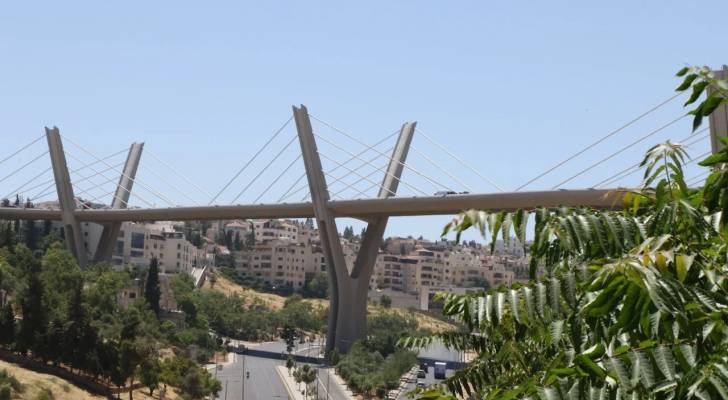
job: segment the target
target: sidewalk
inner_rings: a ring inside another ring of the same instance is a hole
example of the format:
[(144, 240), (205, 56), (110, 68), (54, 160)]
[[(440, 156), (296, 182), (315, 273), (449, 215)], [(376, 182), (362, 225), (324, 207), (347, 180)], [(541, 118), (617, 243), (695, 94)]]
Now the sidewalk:
[(357, 399), (353, 392), (349, 389), (344, 380), (337, 374), (335, 372), (334, 368), (322, 368), (328, 376), (332, 383), (340, 388), (340, 391), (346, 394), (348, 399)]
[[(348, 388), (342, 378), (335, 374), (332, 368), (321, 368), (321, 370), (328, 374), (328, 379), (330, 379), (330, 384), (337, 386), (338, 389), (335, 393), (332, 389), (331, 393), (324, 392), (319, 394), (319, 398), (325, 398), (335, 400), (348, 400), (357, 398)], [(301, 391), (303, 389), (303, 385), (297, 385), (293, 377), (288, 375), (288, 371), (285, 366), (276, 366), (276, 370), (291, 399), (292, 400), (305, 400)], [(317, 376), (318, 383), (325, 392), (325, 389), (326, 382), (322, 381), (321, 377)], [(344, 393), (345, 397), (335, 394), (336, 392), (340, 393)]]
[(280, 365), (275, 367), (278, 375), (286, 389), (290, 399), (293, 400), (305, 400), (303, 394), (296, 388), (298, 387), (293, 377), (288, 375), (288, 371), (286, 367)]

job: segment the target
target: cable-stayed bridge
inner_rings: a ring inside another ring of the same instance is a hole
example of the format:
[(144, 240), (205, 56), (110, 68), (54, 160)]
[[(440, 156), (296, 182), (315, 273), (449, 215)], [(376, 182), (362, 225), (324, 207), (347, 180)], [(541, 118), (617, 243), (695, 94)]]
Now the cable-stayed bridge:
[[(389, 216), (452, 214), (469, 208), (510, 210), (520, 208), (575, 206), (602, 208), (621, 207), (621, 196), (613, 184), (639, 172), (638, 163), (617, 171), (586, 189), (567, 190), (562, 187), (634, 147), (650, 143), (687, 116), (681, 115), (670, 119), (562, 180), (550, 190), (524, 191), (527, 187), (588, 151), (606, 142), (676, 98), (671, 96), (511, 191), (506, 191), (467, 162), (418, 128), (415, 122), (404, 123), (400, 128), (371, 144), (310, 113), (304, 106), (293, 107), (293, 114), (232, 176), (219, 191), (209, 192), (138, 142), (106, 156), (99, 156), (54, 128), (46, 128), (46, 133), (0, 159), (0, 184), (8, 200), (0, 210), (0, 219), (60, 220), (63, 224), (67, 246), (81, 264), (110, 259), (122, 221), (206, 220), (315, 217), (332, 289), (327, 346), (345, 351), (366, 332), (366, 299), (370, 277)], [(350, 269), (345, 262), (336, 222), (339, 217), (353, 217), (366, 222), (367, 226), (357, 258)], [(710, 137), (716, 151), (717, 136), (725, 136), (726, 121), (711, 119), (710, 129), (699, 130), (679, 139), (686, 147), (697, 148)], [(457, 175), (438, 164), (444, 156), (459, 165), (459, 171), (475, 175), (491, 192), (478, 194)], [(103, 232), (96, 249), (87, 250), (80, 225), (83, 221), (103, 225)], [(58, 201), (31, 208), (12, 205), (13, 198), (22, 195), (36, 203), (49, 197)], [(439, 157), (412, 143), (415, 136), (423, 138)], [(160, 175), (163, 169), (180, 179), (176, 185)], [(154, 164), (146, 169), (140, 161), (143, 153), (149, 155)], [(428, 163), (428, 168), (416, 168), (412, 160)], [(50, 160), (50, 165), (33, 172), (44, 160)], [(688, 180), (696, 184), (702, 178), (702, 173)], [(174, 199), (184, 199), (193, 205), (180, 205)], [(153, 183), (140, 176), (160, 178)], [(27, 175), (15, 184), (13, 177)], [(241, 204), (243, 198), (251, 198), (249, 204)], [(39, 150), (44, 141), (48, 150)], [(710, 154), (709, 150), (694, 159)], [(251, 193), (261, 186), (263, 191)]]

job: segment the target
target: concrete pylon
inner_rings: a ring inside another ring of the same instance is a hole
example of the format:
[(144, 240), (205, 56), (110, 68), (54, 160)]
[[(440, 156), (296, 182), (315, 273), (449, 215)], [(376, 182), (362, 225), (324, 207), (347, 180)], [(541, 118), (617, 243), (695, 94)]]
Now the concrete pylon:
[[(113, 198), (111, 204), (111, 209), (126, 209), (128, 202), (143, 149), (144, 143), (132, 143)], [(104, 225), (102, 233), (98, 243), (94, 258), (96, 262), (110, 261), (117, 239), (121, 226), (121, 222), (112, 222)]]
[[(728, 105), (723, 104), (716, 108), (709, 117), (709, 122), (711, 142), (711, 147), (712, 153), (716, 153), (724, 147), (723, 143), (718, 139), (721, 137), (728, 137)], [(724, 65), (721, 70), (713, 71), (716, 78), (725, 80), (728, 79), (728, 66)]]
[[(337, 342), (340, 348), (347, 350), (351, 343), (365, 338), (367, 330), (367, 322), (366, 318), (368, 293), (370, 280), (388, 221), (388, 217), (376, 217), (369, 221), (350, 275), (345, 277), (350, 283), (350, 291), (346, 297), (348, 304), (338, 309), (337, 328), (338, 335)], [(387, 198), (394, 195), (397, 191), (400, 180), (416, 126), (416, 122), (403, 124), (381, 186), (378, 194), (378, 198)]]
[[(330, 299), (326, 351), (336, 349), (346, 353), (354, 342), (366, 336), (366, 305), (369, 281), (388, 219), (387, 217), (378, 217), (370, 220), (354, 265), (350, 275), (343, 253), (334, 214), (328, 207), (329, 195), (326, 182), (306, 106), (301, 105), (300, 109), (294, 106), (293, 110), (310, 190), (323, 252), (328, 266), (327, 270), (330, 286)], [(396, 192), (414, 130), (415, 123), (406, 123), (402, 128), (379, 193), (379, 198), (385, 198)]]
[(61, 139), (58, 127), (46, 128), (45, 129), (58, 198), (64, 230), (65, 239), (68, 250), (75, 256), (80, 266), (84, 267), (87, 263), (87, 257), (85, 245), (78, 221), (75, 216), (74, 212), (77, 207)]

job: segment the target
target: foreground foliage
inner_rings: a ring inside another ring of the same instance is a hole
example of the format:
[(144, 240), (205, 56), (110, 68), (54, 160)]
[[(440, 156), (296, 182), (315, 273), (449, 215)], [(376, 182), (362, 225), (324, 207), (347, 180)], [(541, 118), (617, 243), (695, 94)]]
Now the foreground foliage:
[[(43, 362), (64, 366), (84, 379), (97, 381), (110, 386), (132, 386), (138, 379), (152, 392), (162, 384), (174, 386), (183, 399), (200, 399), (220, 390), (220, 382), (211, 378), (208, 372), (189, 358), (190, 354), (182, 341), (164, 335), (171, 323), (172, 331), (181, 332), (170, 321), (160, 324), (156, 314), (142, 298), (125, 309), (118, 306), (117, 297), (118, 291), (131, 283), (132, 274), (125, 270), (114, 271), (108, 266), (98, 265), (84, 269), (80, 268), (71, 254), (55, 242), (45, 250), (32, 251), (22, 243), (10, 248), (0, 248), (0, 346)], [(161, 349), (170, 347), (177, 350), (177, 356), (169, 358), (167, 372), (162, 374)], [(218, 346), (205, 329), (201, 337), (210, 342), (208, 348), (214, 349)]]
[[(455, 395), (491, 399), (535, 398), (550, 399), (728, 399), (728, 228), (728, 150), (723, 150), (700, 163), (712, 169), (702, 189), (688, 188), (682, 171), (687, 155), (681, 146), (670, 142), (650, 148), (641, 164), (645, 171), (642, 190), (624, 193), (624, 211), (602, 211), (578, 208), (520, 210), (512, 213), (476, 211), (463, 212), (445, 228), (445, 234), (475, 228), (494, 241), (500, 235), (507, 242), (512, 233), (524, 244), (529, 221), (535, 221), (530, 283), (519, 287), (494, 290), (482, 295), (444, 295), (444, 314), (461, 320), (468, 329), (464, 332), (450, 332), (423, 338), (408, 338), (401, 343), (410, 347), (424, 346), (436, 339), (455, 349), (478, 354), (471, 364), (438, 386), (416, 394), (423, 399), (452, 399)], [(686, 105), (692, 104), (709, 88), (708, 98), (690, 112), (694, 117), (694, 128), (719, 105), (726, 102), (727, 83), (717, 81), (705, 68), (685, 68), (677, 74), (685, 78), (678, 91), (693, 89)]]

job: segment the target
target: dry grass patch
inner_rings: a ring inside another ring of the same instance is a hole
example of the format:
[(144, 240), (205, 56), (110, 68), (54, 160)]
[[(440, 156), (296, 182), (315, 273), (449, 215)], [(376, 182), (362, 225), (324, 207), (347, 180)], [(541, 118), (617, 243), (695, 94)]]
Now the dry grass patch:
[[(252, 301), (257, 300), (271, 309), (276, 310), (281, 309), (285, 303), (286, 297), (274, 294), (261, 292), (251, 289), (243, 287), (216, 272), (216, 282), (212, 286), (209, 279), (207, 279), (202, 289), (213, 290), (228, 294), (236, 293)], [(441, 320), (419, 313), (404, 309), (395, 309), (397, 308), (385, 309), (376, 305), (368, 304), (368, 311), (371, 315), (387, 311), (393, 311), (403, 316), (414, 315), (419, 324), (420, 328), (428, 329), (434, 332), (441, 332), (454, 329), (455, 326)], [(311, 303), (316, 307), (320, 306), (325, 308), (328, 307), (328, 300), (322, 299), (304, 299), (304, 301)]]

